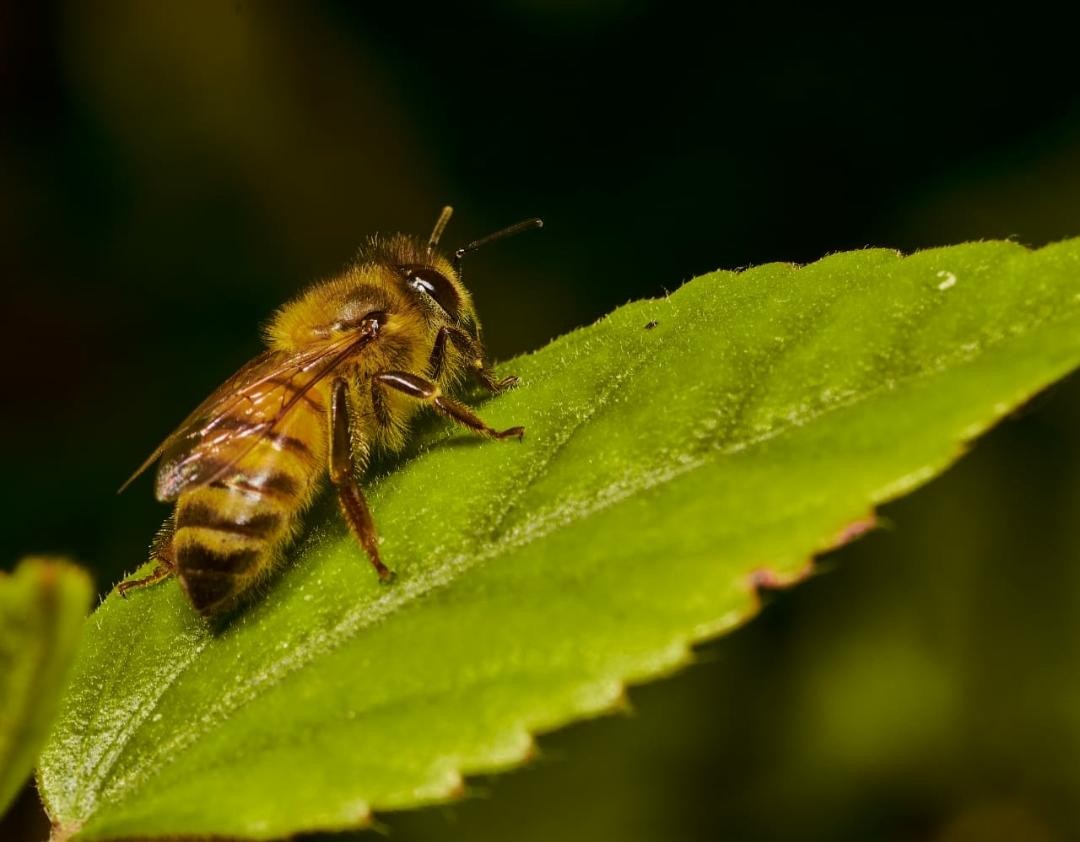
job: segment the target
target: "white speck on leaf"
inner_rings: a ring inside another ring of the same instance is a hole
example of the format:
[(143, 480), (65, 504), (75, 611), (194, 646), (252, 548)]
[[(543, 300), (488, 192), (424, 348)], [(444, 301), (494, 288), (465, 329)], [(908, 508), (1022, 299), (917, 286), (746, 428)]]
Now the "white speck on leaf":
[(943, 291), (948, 289), (955, 285), (957, 281), (957, 277), (954, 273), (942, 270), (937, 273), (937, 277), (944, 279), (938, 284), (938, 289)]

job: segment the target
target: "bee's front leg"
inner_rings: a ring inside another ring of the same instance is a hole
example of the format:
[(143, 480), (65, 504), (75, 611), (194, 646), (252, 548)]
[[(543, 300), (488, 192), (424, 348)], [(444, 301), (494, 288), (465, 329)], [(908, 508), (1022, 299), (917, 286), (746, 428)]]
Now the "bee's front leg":
[(385, 583), (394, 579), (394, 573), (382, 563), (379, 553), (376, 529), (364, 496), (355, 479), (352, 448), (353, 438), (351, 434), (351, 413), (346, 380), (339, 378), (333, 382), (330, 415), (329, 471), (331, 480), (337, 490), (340, 506), (344, 517), (351, 530), (367, 554), (380, 579)]
[(439, 386), (435, 383), (405, 371), (387, 371), (376, 375), (372, 379), (373, 391), (382, 388), (390, 388), (430, 405), (439, 413), (483, 436), (495, 439), (516, 438), (520, 440), (524, 435), (524, 427), (517, 426), (500, 431), (490, 427), (465, 405), (443, 394)]
[(492, 393), (499, 393), (518, 385), (519, 379), (512, 375), (499, 380), (494, 379), (493, 373), (487, 366), (483, 350), (479, 343), (459, 328), (443, 327), (438, 332), (429, 361), (429, 372), (432, 380), (437, 382), (441, 376), (445, 361), (447, 339), (466, 357), (470, 370), (479, 383)]

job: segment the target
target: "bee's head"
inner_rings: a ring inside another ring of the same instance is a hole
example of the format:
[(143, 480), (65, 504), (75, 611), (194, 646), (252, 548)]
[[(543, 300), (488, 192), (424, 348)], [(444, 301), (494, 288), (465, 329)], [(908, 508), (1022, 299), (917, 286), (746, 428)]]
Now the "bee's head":
[[(447, 206), (442, 212), (426, 245), (419, 239), (398, 235), (388, 238), (373, 237), (355, 265), (340, 276), (313, 286), (296, 301), (280, 310), (266, 330), (271, 347), (283, 350), (295, 350), (314, 343), (332, 340), (356, 330), (374, 313), (391, 313), (391, 332), (395, 323), (407, 326), (410, 318), (419, 317), (432, 334), (444, 327), (457, 328), (478, 342), (480, 329), (472, 299), (461, 280), (461, 261), (465, 255), (490, 242), (543, 224), (539, 219), (527, 220), (475, 241), (446, 256), (437, 251), (438, 242), (453, 210)], [(403, 295), (416, 306), (408, 308), (411, 316), (395, 313)]]
[(436, 251), (439, 241), (452, 213), (452, 207), (446, 206), (442, 211), (428, 240), (423, 260), (399, 263), (396, 267), (410, 294), (432, 315), (433, 319), (462, 329), (475, 339), (479, 339), (479, 325), (471, 298), (461, 281), (461, 264), (464, 256), (486, 244), (529, 229), (542, 227), (543, 223), (541, 219), (530, 219), (505, 228), (457, 249), (449, 262)]

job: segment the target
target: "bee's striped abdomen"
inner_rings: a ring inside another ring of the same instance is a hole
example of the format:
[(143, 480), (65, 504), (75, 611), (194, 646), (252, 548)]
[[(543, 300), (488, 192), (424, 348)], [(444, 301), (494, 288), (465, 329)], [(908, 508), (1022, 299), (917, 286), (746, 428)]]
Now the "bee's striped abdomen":
[(207, 616), (229, 609), (253, 585), (268, 573), (278, 556), (281, 546), (291, 538), (298, 514), (307, 506), (326, 463), (326, 422), (317, 395), (292, 410), (285, 421), (270, 434), (257, 435), (258, 443), (250, 446), (256, 435), (244, 435), (260, 420), (249, 411), (244, 418), (225, 418), (219, 429), (230, 434), (227, 446), (214, 455), (224, 466), (236, 461), (219, 480), (182, 492), (177, 502), (173, 548), (179, 579), (196, 609)]

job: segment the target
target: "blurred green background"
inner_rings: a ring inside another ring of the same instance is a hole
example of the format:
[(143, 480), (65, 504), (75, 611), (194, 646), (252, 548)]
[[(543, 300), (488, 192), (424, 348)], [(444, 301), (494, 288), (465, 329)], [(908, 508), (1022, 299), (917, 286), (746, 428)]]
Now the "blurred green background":
[[(1073, 30), (1025, 5), (1024, 13), (840, 15), (768, 5), (707, 9), (641, 0), (445, 4), (279, 3), (0, 3), (0, 332), (5, 370), (2, 565), (28, 552), (71, 553), (92, 567), (102, 593), (141, 559), (164, 511), (144, 480), (120, 498), (113, 491), (165, 433), (259, 347), (258, 324), (306, 283), (339, 270), (372, 230), (427, 233), (442, 203), (458, 208), (445, 242), (451, 247), (525, 216), (543, 215), (547, 228), (476, 255), (466, 268), (496, 358), (509, 358), (636, 297), (659, 294), (704, 271), (778, 260), (801, 261), (868, 244), (913, 249), (977, 238), (1012, 237), (1031, 246), (1080, 233), (1080, 75)], [(520, 772), (472, 782), (475, 797), (449, 807), (379, 818), (396, 840), (1054, 840), (1080, 837), (1080, 379), (1074, 377), (994, 433), (944, 478), (883, 512), (889, 527), (821, 561), (822, 576), (770, 599), (766, 612), (742, 631), (702, 648), (699, 664), (669, 680), (630, 692), (635, 713), (579, 725), (541, 740), (541, 758)], [(42, 818), (29, 791), (0, 828), (2, 839), (41, 839)]]

